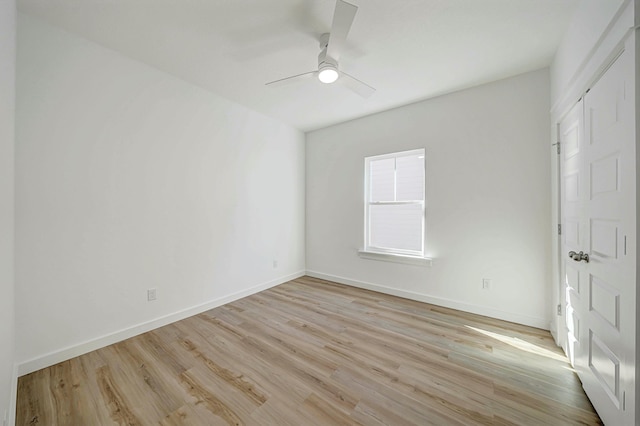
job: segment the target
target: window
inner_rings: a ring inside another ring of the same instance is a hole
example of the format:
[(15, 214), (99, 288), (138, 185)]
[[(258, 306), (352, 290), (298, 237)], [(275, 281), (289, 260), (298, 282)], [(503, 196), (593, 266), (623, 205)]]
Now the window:
[(365, 158), (365, 252), (372, 252), (424, 257), (425, 179), (425, 161), (424, 149), (420, 149)]

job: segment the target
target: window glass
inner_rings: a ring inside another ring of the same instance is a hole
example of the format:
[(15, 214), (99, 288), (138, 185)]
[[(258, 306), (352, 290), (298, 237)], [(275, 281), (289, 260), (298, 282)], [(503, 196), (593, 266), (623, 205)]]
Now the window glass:
[(371, 237), (370, 246), (388, 249), (393, 249), (413, 251), (422, 251), (422, 234), (421, 236), (423, 211), (421, 205), (414, 204), (396, 205), (383, 205), (371, 205), (370, 216)]
[(393, 158), (389, 158), (387, 159), (375, 160), (370, 162), (370, 184), (371, 194), (370, 201), (393, 201), (395, 189), (394, 187), (395, 159)]
[(400, 157), (396, 159), (396, 186), (397, 190), (396, 201), (422, 200), (424, 196), (424, 156), (413, 155), (411, 156)]
[(425, 205), (424, 201), (425, 181), (425, 170), (424, 149), (409, 151), (365, 158), (365, 250), (391, 253), (395, 254), (424, 255), (424, 227)]

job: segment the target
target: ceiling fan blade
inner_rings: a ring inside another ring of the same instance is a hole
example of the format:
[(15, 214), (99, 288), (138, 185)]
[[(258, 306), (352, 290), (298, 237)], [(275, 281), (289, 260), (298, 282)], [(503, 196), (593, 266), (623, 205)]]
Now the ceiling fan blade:
[(341, 71), (340, 73), (340, 77), (337, 81), (344, 85), (351, 90), (357, 94), (364, 98), (368, 98), (375, 93), (376, 89), (363, 82), (348, 74)]
[(327, 55), (337, 61), (338, 61), (341, 54), (348, 34), (356, 14), (358, 7), (342, 0), (337, 0), (333, 20), (330, 36), (327, 47)]
[(298, 82), (305, 80), (315, 75), (317, 75), (318, 71), (312, 71), (310, 72), (304, 73), (292, 76), (277, 80), (266, 83), (265, 85), (272, 87), (279, 87)]

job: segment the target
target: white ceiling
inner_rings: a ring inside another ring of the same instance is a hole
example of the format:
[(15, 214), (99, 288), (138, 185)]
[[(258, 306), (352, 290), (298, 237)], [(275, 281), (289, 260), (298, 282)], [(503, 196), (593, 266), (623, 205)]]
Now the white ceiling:
[(318, 41), (320, 35), (330, 30), (336, 0), (19, 0), (19, 11), (38, 17), (82, 36), (305, 131), (311, 130), (454, 91), (548, 66), (579, 0), (347, 0), (360, 7), (348, 37), (348, 47), (341, 57), (340, 68), (377, 89), (373, 97), (362, 99), (341, 85), (325, 85), (314, 79), (283, 87), (265, 87), (266, 82), (317, 69)]

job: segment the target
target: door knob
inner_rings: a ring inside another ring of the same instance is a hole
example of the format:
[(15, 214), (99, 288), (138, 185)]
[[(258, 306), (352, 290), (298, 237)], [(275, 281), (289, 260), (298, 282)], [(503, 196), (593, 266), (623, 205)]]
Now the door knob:
[(578, 254), (580, 256), (579, 259), (576, 260), (580, 261), (584, 261), (587, 263), (589, 263), (589, 256), (587, 253), (583, 253), (581, 250)]
[(568, 254), (570, 258), (577, 262), (584, 261), (589, 264), (589, 256), (588, 254), (581, 251), (577, 253), (574, 251), (570, 251)]

